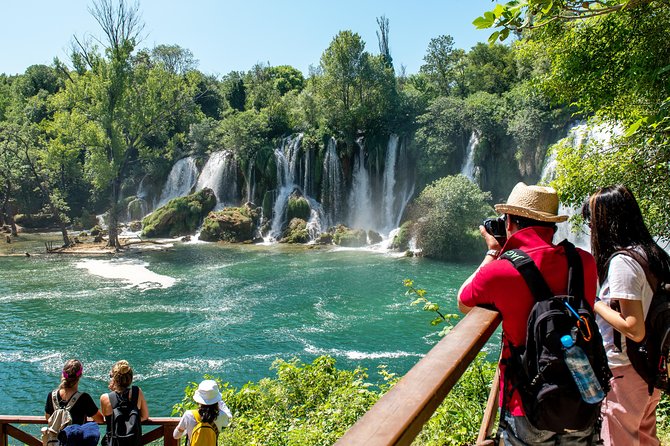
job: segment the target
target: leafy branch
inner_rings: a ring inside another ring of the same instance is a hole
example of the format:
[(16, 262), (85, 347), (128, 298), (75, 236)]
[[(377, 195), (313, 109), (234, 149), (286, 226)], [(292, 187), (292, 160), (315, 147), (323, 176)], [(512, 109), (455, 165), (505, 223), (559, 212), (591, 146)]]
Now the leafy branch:
[(441, 312), (438, 304), (429, 300), (425, 297), (427, 293), (425, 289), (414, 287), (414, 281), (410, 279), (403, 279), (403, 285), (407, 288), (405, 295), (409, 296), (413, 295), (416, 296), (415, 300), (410, 304), (415, 306), (418, 305), (423, 304), (423, 311), (435, 312), (438, 315), (431, 321), (431, 325), (436, 326), (442, 323), (446, 323), (446, 325), (439, 333), (440, 336), (444, 336), (449, 333), (454, 326), (454, 321), (459, 318), (459, 314), (450, 313), (444, 314)]

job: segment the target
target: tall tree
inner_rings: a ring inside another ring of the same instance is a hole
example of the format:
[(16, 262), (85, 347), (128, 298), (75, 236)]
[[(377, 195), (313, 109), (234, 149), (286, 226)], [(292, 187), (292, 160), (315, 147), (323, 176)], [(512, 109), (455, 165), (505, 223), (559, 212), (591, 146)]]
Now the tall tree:
[(465, 54), (464, 51), (454, 48), (454, 42), (452, 37), (448, 35), (443, 35), (432, 39), (429, 43), (424, 60), (425, 64), (420, 67), (420, 72), (428, 76), (434, 85), (439, 95), (449, 95), (456, 84), (459, 64)]
[(121, 211), (121, 187), (133, 163), (153, 157), (158, 158), (166, 156), (148, 145), (147, 142), (166, 132), (176, 112), (193, 105), (193, 90), (188, 77), (167, 71), (161, 66), (155, 67), (142, 63), (134, 63), (133, 53), (139, 41), (143, 27), (137, 3), (130, 5), (123, 0), (115, 4), (110, 0), (95, 1), (90, 11), (103, 30), (104, 55), (98, 54), (94, 48), (78, 40), (73, 62), (85, 61), (88, 70), (81, 75), (74, 77), (67, 87), (68, 98), (63, 110), (86, 116), (95, 124), (95, 128), (90, 130), (94, 135), (88, 141), (97, 141), (88, 147), (87, 170), (97, 188), (109, 191), (109, 246), (119, 248), (118, 231), (119, 215)]

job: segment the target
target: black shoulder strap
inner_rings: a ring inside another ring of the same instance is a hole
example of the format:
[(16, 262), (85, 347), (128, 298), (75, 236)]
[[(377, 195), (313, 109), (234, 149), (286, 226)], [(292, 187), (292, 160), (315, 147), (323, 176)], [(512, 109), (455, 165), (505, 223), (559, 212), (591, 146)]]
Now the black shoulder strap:
[(563, 247), (565, 251), (568, 263), (568, 284), (567, 291), (568, 295), (580, 298), (584, 298), (584, 277), (582, 260), (574, 245), (566, 239), (558, 245)]
[(551, 298), (553, 294), (533, 260), (523, 251), (519, 249), (505, 251), (501, 256), (501, 258), (508, 260), (519, 272), (524, 279), (536, 301), (541, 301)]
[[(536, 301), (541, 301), (551, 298), (554, 294), (549, 287), (533, 260), (523, 251), (519, 249), (516, 249), (507, 251), (500, 256), (510, 261), (523, 277)], [(558, 245), (563, 247), (565, 251), (568, 263), (568, 283), (567, 290), (568, 294), (580, 298), (584, 298), (584, 284), (583, 269), (581, 259), (573, 244), (565, 240)]]
[(137, 406), (138, 401), (139, 397), (139, 388), (136, 386), (132, 386), (130, 392), (130, 398), (131, 404), (132, 402), (134, 406)]
[(110, 403), (112, 409), (115, 409), (119, 403), (119, 401), (116, 392), (113, 391), (108, 393), (108, 396)]

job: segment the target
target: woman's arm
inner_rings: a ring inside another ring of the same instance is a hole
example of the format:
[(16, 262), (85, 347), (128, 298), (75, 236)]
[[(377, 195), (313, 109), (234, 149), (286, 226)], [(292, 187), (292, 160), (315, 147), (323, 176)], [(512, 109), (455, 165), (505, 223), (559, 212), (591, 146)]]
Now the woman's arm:
[(110, 403), (108, 393), (107, 395), (106, 393), (101, 395), (100, 400), (100, 411), (104, 418), (105, 417), (110, 416), (112, 413), (111, 405)]
[(147, 403), (145, 398), (141, 389), (139, 389), (138, 406), (139, 407), (141, 420), (144, 421), (148, 419), (149, 417), (149, 412)]
[(103, 424), (105, 421), (104, 417), (99, 409), (92, 417), (90, 417), (93, 421), (99, 424)]
[(643, 310), (641, 300), (618, 299), (621, 310), (621, 313), (609, 307), (608, 305), (601, 301), (595, 302), (594, 311), (598, 314), (614, 328), (625, 336), (636, 342), (641, 342), (645, 336), (645, 327)]

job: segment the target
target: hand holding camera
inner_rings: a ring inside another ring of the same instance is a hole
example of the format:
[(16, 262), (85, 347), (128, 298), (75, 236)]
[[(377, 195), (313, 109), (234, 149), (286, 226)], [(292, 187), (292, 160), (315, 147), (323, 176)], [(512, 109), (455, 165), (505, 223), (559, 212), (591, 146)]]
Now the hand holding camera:
[[(500, 250), (507, 240), (505, 226), (506, 220), (506, 216), (505, 215), (495, 218), (491, 218), (484, 220), (482, 224), (484, 229), (482, 234), (485, 238), (488, 248)], [(495, 243), (490, 239), (491, 238), (495, 239)], [(492, 237), (487, 237), (488, 235)]]

